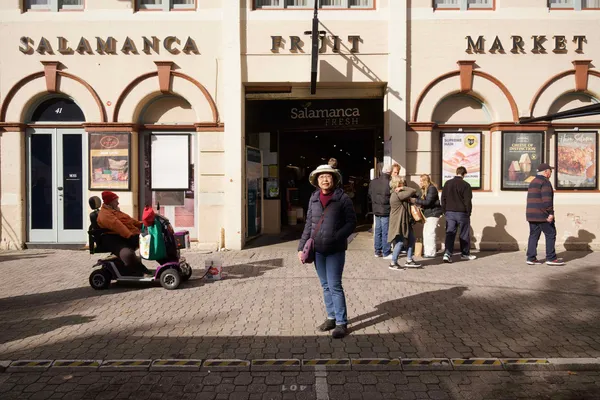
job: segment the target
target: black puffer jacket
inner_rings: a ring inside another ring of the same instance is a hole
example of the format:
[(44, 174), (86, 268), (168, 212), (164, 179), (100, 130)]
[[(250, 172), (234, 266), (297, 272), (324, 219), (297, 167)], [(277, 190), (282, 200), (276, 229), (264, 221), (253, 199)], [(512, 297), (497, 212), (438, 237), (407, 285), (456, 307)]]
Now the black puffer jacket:
[[(356, 226), (357, 220), (352, 201), (340, 188), (336, 188), (332, 198), (326, 208), (327, 210), (325, 217), (318, 231), (314, 237), (314, 241), (315, 251), (324, 254), (331, 254), (347, 250), (347, 239), (353, 232)], [(309, 202), (306, 220), (307, 220), (297, 251), (302, 251), (306, 242), (311, 236), (311, 234), (318, 224), (324, 210), (320, 200), (320, 191), (318, 190), (313, 193)]]
[(390, 174), (382, 174), (381, 176), (373, 180), (369, 184), (368, 197), (372, 204), (372, 209), (375, 216), (390, 216)]
[(416, 204), (421, 206), (423, 213), (426, 218), (433, 217), (440, 217), (443, 213), (442, 208), (440, 203), (439, 194), (437, 188), (433, 185), (429, 185), (426, 195), (425, 200), (420, 197), (416, 199)]

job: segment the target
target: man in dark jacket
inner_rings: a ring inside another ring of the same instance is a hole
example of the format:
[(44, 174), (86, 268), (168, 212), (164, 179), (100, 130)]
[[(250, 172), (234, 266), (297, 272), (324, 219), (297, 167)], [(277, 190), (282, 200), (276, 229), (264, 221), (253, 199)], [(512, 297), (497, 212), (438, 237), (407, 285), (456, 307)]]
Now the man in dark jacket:
[(461, 259), (469, 261), (476, 259), (476, 256), (470, 254), (470, 218), (472, 211), (472, 189), (469, 183), (464, 180), (467, 171), (465, 167), (459, 166), (456, 171), (456, 176), (444, 185), (442, 193), (442, 208), (446, 218), (446, 228), (445, 253), (442, 260), (447, 263), (452, 263), (452, 258), (454, 247), (454, 243), (458, 227), (460, 226), (460, 237)]
[(382, 168), (382, 172), (381, 176), (371, 181), (369, 185), (368, 197), (372, 205), (375, 223), (374, 239), (375, 257), (383, 257), (387, 259), (392, 259), (391, 250), (388, 241), (388, 236), (390, 209), (390, 188), (389, 184), (390, 180), (391, 166), (387, 165)]
[(542, 232), (544, 233), (546, 244), (546, 264), (550, 266), (561, 266), (565, 264), (562, 259), (557, 258), (555, 249), (556, 233), (555, 221), (553, 203), (553, 188), (550, 179), (553, 168), (548, 163), (543, 163), (538, 166), (538, 174), (531, 182), (528, 188), (526, 218), (529, 223), (530, 231), (527, 250), (527, 265), (539, 265), (542, 263), (537, 260), (537, 245)]

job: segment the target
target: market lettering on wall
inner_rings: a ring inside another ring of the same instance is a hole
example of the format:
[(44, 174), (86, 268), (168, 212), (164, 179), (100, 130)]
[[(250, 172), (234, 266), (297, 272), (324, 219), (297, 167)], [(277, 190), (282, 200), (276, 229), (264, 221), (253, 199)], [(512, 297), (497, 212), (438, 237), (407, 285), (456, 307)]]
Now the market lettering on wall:
[[(524, 54), (528, 51), (537, 54), (545, 54), (549, 50), (555, 53), (567, 53), (571, 47), (576, 53), (584, 53), (584, 46), (587, 42), (586, 35), (576, 35), (571, 38), (563, 35), (559, 35), (553, 36), (549, 39), (546, 35), (532, 35), (528, 45), (523, 36), (513, 35), (508, 39), (503, 40), (497, 35), (490, 46), (489, 52), (494, 54), (497, 53), (504, 54), (509, 49), (510, 52), (516, 54)], [(475, 39), (470, 36), (466, 36), (466, 52), (470, 54), (482, 54), (486, 52), (486, 40), (484, 36), (479, 36)], [(573, 41), (573, 45), (569, 45), (569, 39)]]
[[(320, 42), (319, 53), (325, 53), (327, 49), (328, 37), (331, 41), (332, 45), (332, 51), (335, 53), (340, 53), (345, 46), (342, 39), (338, 36), (327, 36), (325, 31), (320, 31), (319, 34)], [(304, 43), (300, 37), (301, 36), (289, 36), (289, 51), (293, 53), (303, 53)], [(286, 40), (281, 36), (271, 36), (271, 52), (275, 53), (279, 53), (281, 50), (286, 48)], [(347, 39), (350, 45), (349, 52), (352, 53), (359, 53), (359, 46), (361, 42), (361, 37), (358, 35), (349, 35)], [(305, 34), (309, 34), (312, 32), (305, 32)]]
[(91, 43), (95, 43), (95, 53), (102, 55), (116, 55), (119, 51), (124, 54), (139, 54), (138, 45), (141, 44), (141, 51), (146, 54), (160, 54), (161, 46), (167, 52), (174, 55), (182, 53), (189, 54), (201, 54), (193, 38), (189, 37), (184, 42), (176, 36), (168, 36), (161, 40), (155, 36), (147, 37), (143, 37), (137, 42), (127, 36), (121, 44), (114, 38), (110, 36), (106, 38), (98, 37), (91, 41), (84, 37), (81, 37), (76, 44), (71, 45), (68, 39), (59, 36), (52, 44), (46, 37), (41, 37), (37, 43), (32, 38), (24, 36), (20, 38), (21, 45), (19, 49), (22, 53), (30, 55), (36, 52), (42, 55), (55, 55), (55, 49), (59, 54), (68, 55), (76, 53), (83, 55), (87, 54), (89, 55), (94, 54), (94, 49)]

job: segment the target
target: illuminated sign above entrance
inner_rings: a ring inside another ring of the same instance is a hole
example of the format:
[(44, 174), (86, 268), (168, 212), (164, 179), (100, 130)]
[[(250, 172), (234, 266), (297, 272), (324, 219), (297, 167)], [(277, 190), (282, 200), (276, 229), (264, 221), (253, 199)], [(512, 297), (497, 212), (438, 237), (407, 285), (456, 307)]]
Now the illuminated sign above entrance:
[[(161, 47), (170, 54), (176, 55), (181, 53), (190, 54), (200, 54), (197, 45), (193, 39), (189, 36), (184, 42), (175, 36), (167, 36), (162, 41), (158, 38), (154, 36), (148, 37), (143, 36), (138, 44), (142, 44), (141, 51), (146, 54), (160, 54)], [(121, 46), (115, 38), (109, 36), (105, 39), (100, 37), (95, 37), (95, 52), (101, 55), (116, 55), (119, 51), (124, 54), (139, 54), (138, 47), (135, 41), (127, 36), (123, 41)], [(76, 53), (83, 55), (88, 54), (88, 55), (95, 54), (90, 40), (82, 36), (78, 41), (76, 46), (72, 47), (67, 39), (63, 37), (57, 37), (54, 43), (57, 52), (64, 55), (70, 55)], [(32, 38), (24, 36), (20, 38), (21, 45), (18, 49), (25, 54), (30, 55), (36, 52), (42, 55), (54, 55), (55, 51), (52, 43), (44, 37), (41, 37), (37, 43)]]
[[(537, 54), (545, 54), (547, 51), (546, 47), (552, 46), (552, 52), (557, 53), (567, 53), (569, 49), (567, 36), (562, 35), (552, 36), (550, 44), (545, 35), (535, 35), (531, 37), (531, 47), (530, 52)], [(497, 53), (504, 54), (508, 49), (511, 53), (518, 54), (523, 54), (527, 52), (525, 39), (522, 36), (512, 35), (503, 43), (499, 36), (495, 37), (489, 50), (492, 54)], [(480, 36), (475, 40), (470, 36), (466, 36), (466, 52), (470, 54), (482, 54), (486, 52), (485, 44), (486, 40), (484, 36)], [(583, 53), (584, 44), (588, 42), (585, 35), (576, 35), (571, 38), (574, 44), (574, 51), (578, 53)], [(505, 44), (510, 46), (505, 48)]]

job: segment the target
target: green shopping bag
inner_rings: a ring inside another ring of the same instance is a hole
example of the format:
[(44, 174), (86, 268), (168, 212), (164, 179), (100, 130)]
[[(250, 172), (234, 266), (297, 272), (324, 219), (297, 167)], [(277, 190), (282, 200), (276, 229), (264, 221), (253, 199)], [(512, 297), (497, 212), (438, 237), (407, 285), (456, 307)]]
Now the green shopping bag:
[(166, 258), (166, 248), (160, 223), (156, 219), (154, 225), (147, 227), (143, 224), (142, 227), (140, 237), (140, 254), (144, 259), (151, 260), (161, 260)]

